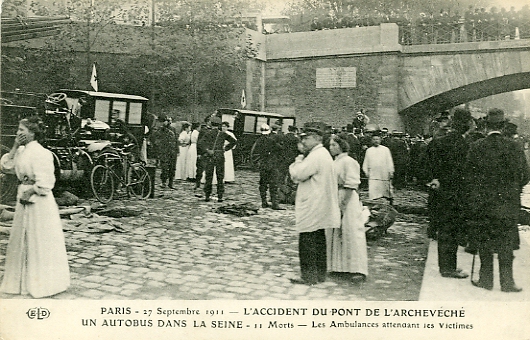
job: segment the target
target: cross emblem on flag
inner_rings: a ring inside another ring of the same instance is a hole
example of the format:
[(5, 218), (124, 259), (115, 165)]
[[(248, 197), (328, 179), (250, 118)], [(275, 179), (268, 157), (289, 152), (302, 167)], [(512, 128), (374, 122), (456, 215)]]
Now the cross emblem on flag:
[(90, 80), (90, 84), (93, 89), (97, 92), (98, 90), (98, 79), (96, 69), (96, 64), (94, 63), (93, 65), (91, 78)]
[(246, 108), (247, 103), (246, 102), (246, 96), (244, 88), (242, 91), (241, 100), (241, 106), (242, 108)]

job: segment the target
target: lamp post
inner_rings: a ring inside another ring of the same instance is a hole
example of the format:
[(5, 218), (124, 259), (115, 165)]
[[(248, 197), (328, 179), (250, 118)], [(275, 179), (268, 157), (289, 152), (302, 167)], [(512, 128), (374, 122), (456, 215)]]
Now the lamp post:
[[(153, 56), (154, 58), (155, 52), (155, 47), (156, 49), (155, 42), (155, 12), (156, 0), (152, 0), (151, 17), (151, 45)], [(155, 103), (155, 98), (156, 92), (155, 88), (156, 82), (156, 77), (153, 70), (152, 74), (151, 85), (151, 105), (152, 111), (155, 111), (156, 106)]]
[(91, 25), (92, 13), (94, 2), (94, 0), (90, 0), (90, 4), (88, 9), (87, 18), (87, 35), (86, 40), (87, 48), (86, 52), (87, 62), (87, 78), (90, 84), (90, 82), (92, 70), (91, 65), (91, 57), (90, 59), (91, 52), (90, 33)]

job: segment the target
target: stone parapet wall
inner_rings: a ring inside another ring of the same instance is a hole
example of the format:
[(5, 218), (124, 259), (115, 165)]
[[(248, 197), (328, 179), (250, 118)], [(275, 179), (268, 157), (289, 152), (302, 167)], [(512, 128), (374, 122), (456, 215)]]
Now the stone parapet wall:
[(329, 30), (272, 35), (267, 35), (266, 48), (266, 61), (281, 59), (308, 58), (359, 54), (399, 51), (402, 47), (398, 42), (398, 26), (395, 24), (383, 24), (378, 26)]

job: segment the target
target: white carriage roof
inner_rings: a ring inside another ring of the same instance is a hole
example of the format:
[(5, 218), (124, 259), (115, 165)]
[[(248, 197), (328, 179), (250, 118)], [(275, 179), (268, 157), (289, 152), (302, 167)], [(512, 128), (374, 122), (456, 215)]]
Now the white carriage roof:
[(116, 93), (101, 92), (82, 90), (76, 90), (62, 89), (57, 91), (58, 92), (71, 93), (83, 93), (93, 97), (113, 98), (122, 99), (137, 100), (144, 101), (148, 101), (148, 98), (136, 95), (132, 95)]
[(246, 110), (242, 109), (221, 108), (217, 110), (224, 114), (227, 111), (234, 111), (249, 115), (262, 116), (274, 117), (279, 118), (295, 118), (293, 117), (287, 117), (281, 114), (259, 111)]

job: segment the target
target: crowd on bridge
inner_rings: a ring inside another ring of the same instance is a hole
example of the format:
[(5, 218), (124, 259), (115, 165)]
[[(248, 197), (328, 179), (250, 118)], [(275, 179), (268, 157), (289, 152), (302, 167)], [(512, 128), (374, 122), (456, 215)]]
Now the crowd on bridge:
[(352, 9), (346, 14), (338, 14), (334, 11), (324, 18), (315, 17), (311, 24), (311, 30), (319, 30), (376, 26), (382, 23), (394, 23), (399, 26), (400, 36), (400, 43), (404, 45), (454, 43), (468, 42), (519, 39), (525, 39), (530, 38), (530, 5), (525, 5), (519, 11), (512, 7), (508, 10), (494, 6), (488, 8), (470, 6), (463, 14), (457, 10), (450, 11), (442, 8), (439, 13), (425, 13), (411, 14), (411, 11), (396, 9), (385, 11), (376, 9), (367, 13), (362, 13), (357, 9)]

